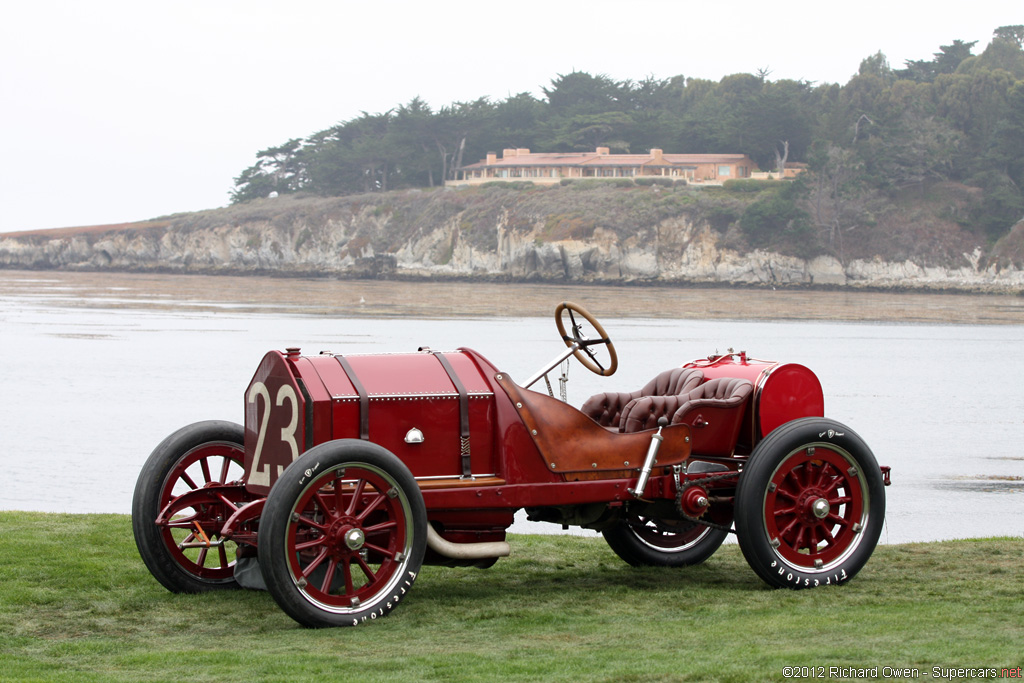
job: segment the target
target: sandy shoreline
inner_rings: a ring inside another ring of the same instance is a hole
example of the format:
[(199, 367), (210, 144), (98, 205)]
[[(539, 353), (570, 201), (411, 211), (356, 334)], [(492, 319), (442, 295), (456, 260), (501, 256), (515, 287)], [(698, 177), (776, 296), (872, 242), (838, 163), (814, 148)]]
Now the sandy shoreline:
[(559, 301), (572, 300), (585, 306), (596, 315), (607, 318), (633, 318), (868, 321), (967, 324), (1024, 324), (1024, 296), (981, 294), (739, 289), (651, 286), (566, 285), (531, 283), (415, 282), (372, 280), (345, 280), (94, 272), (0, 270), (0, 296), (48, 301), (61, 306), (72, 305), (97, 308), (186, 308), (199, 311), (230, 310), (246, 312), (344, 317), (548, 317)]

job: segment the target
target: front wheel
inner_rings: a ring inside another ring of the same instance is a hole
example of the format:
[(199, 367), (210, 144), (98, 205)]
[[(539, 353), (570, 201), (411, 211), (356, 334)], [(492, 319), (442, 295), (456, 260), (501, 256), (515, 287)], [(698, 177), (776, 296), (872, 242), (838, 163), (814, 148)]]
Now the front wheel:
[(141, 470), (134, 493), (132, 508), (133, 533), (140, 556), (154, 577), (171, 592), (190, 593), (239, 587), (234, 578), (235, 544), (219, 535), (221, 526), (235, 509), (224, 498), (211, 502), (178, 505), (165, 525), (157, 526), (157, 517), (172, 501), (190, 492), (239, 480), (243, 477), (244, 433), (241, 425), (223, 421), (204, 421), (187, 426), (173, 433), (157, 446)]
[(421, 567), (426, 547), (427, 519), (423, 497), (411, 472), (396, 456), (380, 446), (364, 441), (347, 439), (328, 442), (310, 449), (285, 470), (270, 492), (261, 518), (258, 549), (259, 562), (267, 588), (281, 608), (300, 624), (312, 628), (356, 625), (383, 617), (404, 600)]
[(728, 530), (709, 527), (689, 521), (663, 520), (630, 514), (602, 532), (604, 538), (614, 552), (631, 566), (685, 567), (702, 563), (714, 554), (728, 535)]
[(756, 447), (739, 479), (736, 495), (735, 521), (739, 545), (748, 563), (761, 578), (774, 587), (804, 588), (843, 583), (856, 575), (870, 557), (878, 541), (885, 514), (884, 485), (880, 469), (870, 449), (856, 433), (838, 422), (821, 418), (805, 418), (790, 422), (774, 430)]

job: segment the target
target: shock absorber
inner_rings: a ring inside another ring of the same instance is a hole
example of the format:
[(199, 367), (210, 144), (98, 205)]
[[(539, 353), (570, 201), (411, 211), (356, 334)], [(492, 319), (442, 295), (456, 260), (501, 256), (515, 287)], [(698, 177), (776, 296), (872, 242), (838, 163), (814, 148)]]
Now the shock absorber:
[(658, 418), (658, 430), (653, 436), (635, 487), (626, 490), (638, 499), (642, 499), (647, 483), (659, 450), (660, 446), (664, 439), (662, 432), (663, 428), (669, 424), (668, 420), (665, 416)]

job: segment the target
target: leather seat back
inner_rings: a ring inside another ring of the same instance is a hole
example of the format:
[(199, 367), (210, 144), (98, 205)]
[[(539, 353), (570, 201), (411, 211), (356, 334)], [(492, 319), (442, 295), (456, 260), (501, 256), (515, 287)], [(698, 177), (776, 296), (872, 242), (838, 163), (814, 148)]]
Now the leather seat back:
[(602, 426), (623, 431), (622, 411), (630, 402), (644, 396), (659, 396), (685, 394), (698, 386), (703, 379), (703, 374), (700, 370), (684, 368), (674, 368), (659, 374), (639, 390), (632, 392), (607, 392), (595, 395), (586, 400), (581, 408), (582, 412)]
[(684, 423), (691, 426), (693, 440), (692, 453), (707, 455), (731, 455), (739, 433), (746, 404), (753, 391), (753, 384), (748, 380), (736, 378), (715, 378), (684, 394), (673, 396), (651, 396), (639, 397), (622, 408), (621, 429), (626, 432), (632, 432), (655, 428), (660, 417), (668, 417), (671, 424)]

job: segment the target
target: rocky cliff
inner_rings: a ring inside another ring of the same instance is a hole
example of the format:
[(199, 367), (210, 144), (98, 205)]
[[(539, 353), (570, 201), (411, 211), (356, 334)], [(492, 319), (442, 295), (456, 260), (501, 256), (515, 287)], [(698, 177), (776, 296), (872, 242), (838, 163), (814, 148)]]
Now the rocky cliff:
[(272, 273), (295, 276), (448, 278), (615, 283), (649, 282), (712, 285), (810, 286), (949, 290), (1024, 293), (1024, 270), (1012, 265), (997, 265), (978, 244), (968, 253), (951, 254), (940, 264), (876, 257), (841, 260), (827, 254), (804, 258), (745, 248), (726, 225), (716, 225), (716, 215), (699, 193), (650, 188), (591, 193), (569, 187), (528, 192), (509, 187), (456, 191), (412, 191), (341, 198), (283, 197), (136, 224), (0, 235), (0, 267), (31, 269), (70, 269), (207, 273)]

